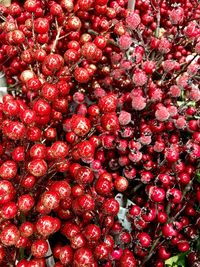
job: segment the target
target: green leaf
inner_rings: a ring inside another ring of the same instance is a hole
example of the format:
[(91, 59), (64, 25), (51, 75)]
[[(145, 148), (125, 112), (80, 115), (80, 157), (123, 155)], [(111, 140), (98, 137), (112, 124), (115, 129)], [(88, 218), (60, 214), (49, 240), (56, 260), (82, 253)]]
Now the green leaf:
[(200, 184), (200, 172), (198, 170), (196, 173), (196, 178), (197, 182), (199, 182)]
[(187, 101), (189, 102), (183, 101), (177, 101), (177, 105), (180, 106), (191, 106), (195, 107), (196, 105), (195, 101)]
[(165, 266), (168, 267), (185, 267), (186, 265), (185, 258), (188, 253), (187, 251), (186, 253), (182, 253), (174, 256), (165, 261)]
[(171, 266), (172, 266), (172, 264), (176, 263), (178, 260), (178, 255), (174, 256), (165, 261), (165, 264)]

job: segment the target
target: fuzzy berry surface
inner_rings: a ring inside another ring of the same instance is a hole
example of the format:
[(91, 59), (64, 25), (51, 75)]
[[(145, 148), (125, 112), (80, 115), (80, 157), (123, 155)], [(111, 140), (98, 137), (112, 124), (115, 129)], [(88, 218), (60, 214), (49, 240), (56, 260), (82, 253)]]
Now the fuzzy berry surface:
[(162, 267), (177, 255), (191, 267), (198, 267), (200, 263), (199, 250), (200, 206), (200, 89), (199, 85), (200, 65), (200, 5), (198, 0), (175, 1), (171, 0), (131, 0), (60, 0), (56, 1), (30, 0), (20, 1), (16, 0), (7, 7), (0, 3), (0, 70), (5, 76), (8, 86), (7, 94), (3, 96), (0, 106), (0, 266), (33, 267), (43, 267), (47, 266), (49, 246), (56, 266), (83, 267), (146, 267), (151, 266)]

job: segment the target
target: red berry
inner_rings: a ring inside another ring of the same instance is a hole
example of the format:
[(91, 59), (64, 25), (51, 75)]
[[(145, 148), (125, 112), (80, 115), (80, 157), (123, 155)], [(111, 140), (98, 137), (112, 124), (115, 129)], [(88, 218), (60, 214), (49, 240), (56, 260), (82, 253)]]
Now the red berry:
[(19, 231), (20, 229), (20, 234), (21, 236), (30, 237), (34, 232), (34, 225), (30, 222), (27, 221), (23, 223), (20, 225)]
[(162, 227), (162, 232), (164, 236), (170, 238), (177, 235), (177, 232), (173, 226), (172, 223), (168, 223)]
[(94, 264), (94, 259), (92, 251), (88, 248), (80, 248), (76, 250), (74, 254), (74, 259), (73, 263), (74, 267), (79, 267), (84, 265), (87, 266)]
[(46, 149), (45, 145), (41, 144), (37, 144), (33, 145), (30, 149), (30, 156), (34, 159), (42, 159), (46, 158), (47, 153), (47, 149)]
[(108, 94), (102, 97), (99, 101), (98, 106), (100, 109), (102, 113), (107, 113), (114, 112), (116, 110), (117, 104), (117, 98), (115, 94), (109, 93), (111, 94)]
[(15, 191), (13, 186), (9, 181), (3, 180), (1, 181), (0, 182), (0, 204), (3, 204), (8, 202), (12, 200), (13, 200), (13, 199), (15, 195)]
[(25, 213), (31, 210), (33, 207), (35, 203), (34, 198), (29, 194), (25, 194), (23, 195), (18, 198), (18, 202), (17, 202), (19, 210)]
[(58, 193), (53, 191), (48, 191), (44, 193), (41, 198), (41, 202), (43, 206), (49, 209), (53, 209), (58, 208), (60, 199)]
[(142, 247), (149, 247), (151, 243), (151, 237), (149, 236), (150, 235), (144, 232), (140, 233), (137, 235), (137, 237)]
[(45, 83), (42, 87), (42, 90), (41, 91), (44, 98), (49, 101), (54, 101), (57, 97), (59, 93), (59, 92), (58, 88), (54, 85), (49, 83)]
[(50, 149), (51, 149), (51, 153), (53, 158), (65, 158), (68, 154), (69, 149), (66, 143), (61, 141), (57, 141), (53, 143)]
[(110, 252), (110, 248), (108, 247), (106, 243), (102, 242), (103, 243), (98, 244), (95, 248), (94, 254), (97, 259), (100, 260), (107, 260), (109, 256)]
[(45, 237), (50, 235), (56, 231), (55, 217), (54, 219), (53, 217), (46, 215), (44, 215), (44, 216), (37, 220), (36, 224), (36, 228), (39, 234)]
[(88, 241), (97, 241), (99, 240), (101, 236), (101, 232), (100, 227), (94, 224), (89, 224), (89, 226), (88, 224), (84, 230), (84, 235)]
[(190, 248), (189, 242), (187, 241), (182, 240), (184, 241), (179, 241), (177, 245), (179, 251), (181, 252), (185, 252), (189, 250)]
[(45, 257), (46, 253), (47, 255), (48, 249), (48, 244), (46, 240), (40, 239), (38, 239), (32, 243), (31, 249), (31, 253), (32, 253), (34, 257), (38, 258), (42, 258)]
[(50, 114), (51, 108), (49, 104), (45, 100), (41, 99), (37, 100), (33, 105), (33, 109), (36, 113), (37, 114), (40, 116), (45, 116)]
[(18, 101), (12, 100), (8, 101), (7, 100), (5, 104), (4, 102), (3, 109), (4, 113), (9, 116), (14, 117), (12, 116), (17, 116), (19, 114), (20, 108), (18, 103), (16, 102)]
[(14, 161), (10, 160), (6, 161), (0, 166), (0, 175), (2, 179), (4, 179), (8, 180), (12, 179), (16, 176), (17, 172), (17, 165)]
[(136, 267), (137, 265), (137, 263), (135, 257), (134, 257), (132, 252), (128, 251), (124, 251), (121, 257), (120, 258), (120, 267)]
[(26, 131), (24, 124), (21, 123), (17, 121), (14, 121), (10, 122), (7, 126), (5, 130), (4, 128), (4, 134), (9, 138), (13, 140), (18, 140), (22, 139), (25, 135), (25, 131)]
[(166, 260), (169, 258), (170, 258), (171, 254), (172, 253), (168, 252), (164, 246), (161, 246), (158, 251), (159, 256), (161, 259)]
[(163, 201), (165, 198), (165, 190), (161, 188), (155, 186), (151, 188), (149, 192), (149, 196), (152, 201), (155, 202), (163, 202)]
[(42, 34), (47, 33), (49, 30), (49, 23), (47, 19), (45, 18), (38, 18), (34, 20), (34, 28), (37, 33)]
[(20, 147), (16, 147), (12, 152), (12, 159), (17, 162), (20, 161), (24, 161), (25, 159), (25, 150), (23, 146), (18, 146)]
[(128, 183), (129, 184), (127, 179), (126, 178), (122, 176), (118, 176), (114, 181), (114, 187), (115, 187), (117, 191), (121, 192), (125, 191), (128, 187)]
[(95, 189), (97, 193), (104, 196), (110, 194), (113, 188), (113, 186), (112, 182), (107, 179), (103, 178), (99, 178), (96, 182), (95, 185)]
[(103, 129), (105, 129), (107, 131), (114, 132), (118, 130), (119, 130), (119, 121), (117, 116), (113, 113), (108, 113), (110, 114), (104, 114), (101, 118), (101, 122)]
[(67, 245), (66, 245), (62, 247), (61, 246), (59, 254), (59, 258), (62, 264), (66, 265), (71, 263), (73, 259), (73, 251), (71, 247)]
[(12, 219), (17, 215), (18, 209), (16, 204), (14, 203), (16, 202), (10, 202), (6, 203), (2, 206), (1, 211), (1, 216), (5, 219)]
[(85, 68), (79, 67), (77, 67), (74, 72), (74, 76), (75, 80), (79, 82), (80, 83), (87, 83), (89, 81), (90, 77), (88, 72)]
[(108, 215), (116, 216), (118, 214), (119, 210), (119, 202), (118, 204), (117, 200), (113, 199), (107, 199), (103, 204), (103, 213), (107, 215)]
[(71, 127), (73, 132), (79, 136), (84, 136), (89, 132), (91, 128), (90, 121), (86, 118), (80, 115), (73, 115), (73, 117), (71, 119)]
[(5, 227), (2, 231), (0, 235), (0, 239), (2, 243), (6, 246), (12, 246), (16, 244), (20, 236), (20, 233), (18, 229), (15, 225), (11, 224), (10, 225)]
[(61, 181), (55, 181), (50, 188), (50, 190), (55, 191), (57, 193), (58, 193), (60, 199), (65, 199), (70, 196), (71, 192), (71, 188), (68, 182), (63, 180)]
[(92, 171), (87, 167), (83, 167), (85, 166), (81, 167), (77, 170), (77, 171), (75, 175), (75, 180), (80, 184), (84, 186), (88, 185), (88, 184), (92, 183), (93, 179), (94, 179), (94, 175)]
[(29, 172), (31, 172), (29, 173), (35, 176), (38, 177), (45, 175), (47, 171), (47, 163), (42, 159), (35, 159), (29, 162), (27, 167)]

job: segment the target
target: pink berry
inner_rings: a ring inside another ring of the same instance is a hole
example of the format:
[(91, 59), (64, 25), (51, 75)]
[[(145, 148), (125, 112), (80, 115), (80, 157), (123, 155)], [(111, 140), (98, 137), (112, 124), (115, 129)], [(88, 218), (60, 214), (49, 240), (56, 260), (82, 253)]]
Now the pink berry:
[(141, 70), (138, 69), (134, 72), (133, 77), (133, 81), (136, 86), (141, 86), (145, 85), (145, 84), (147, 81), (147, 77), (145, 72)]
[(146, 106), (146, 99), (144, 97), (140, 96), (133, 96), (132, 99), (132, 105), (133, 109), (138, 110), (139, 110), (139, 111), (144, 109)]
[(179, 8), (173, 9), (172, 10), (169, 15), (170, 21), (173, 23), (171, 24), (177, 25), (181, 25), (184, 19), (184, 9), (181, 7), (177, 7)]
[(155, 113), (155, 115), (156, 119), (160, 121), (164, 121), (168, 120), (170, 115), (166, 107), (160, 107)]
[(126, 18), (126, 23), (128, 27), (132, 30), (134, 30), (138, 27), (141, 22), (141, 18), (140, 17), (137, 13), (131, 12)]
[(173, 98), (174, 97), (179, 97), (181, 93), (181, 91), (179, 87), (175, 85), (171, 86), (169, 91)]
[(119, 45), (122, 50), (128, 50), (130, 47), (132, 43), (132, 39), (129, 34), (125, 34), (121, 36), (120, 37), (118, 41)]

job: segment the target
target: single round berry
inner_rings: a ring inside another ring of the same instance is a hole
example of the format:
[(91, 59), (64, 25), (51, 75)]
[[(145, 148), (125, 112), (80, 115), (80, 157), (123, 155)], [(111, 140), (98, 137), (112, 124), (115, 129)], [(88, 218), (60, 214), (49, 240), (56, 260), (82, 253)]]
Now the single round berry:
[(65, 158), (68, 154), (69, 149), (66, 143), (61, 141), (57, 141), (53, 143), (50, 149), (51, 149), (51, 151), (52, 157), (57, 159), (60, 158)]
[(46, 253), (47, 255), (48, 249), (48, 242), (46, 240), (40, 239), (38, 239), (32, 243), (31, 249), (31, 253), (32, 253), (34, 257), (38, 258), (42, 258), (45, 257)]
[(38, 177), (45, 175), (47, 172), (47, 163), (42, 159), (35, 159), (29, 162), (27, 167), (29, 172), (31, 172), (29, 173), (35, 176)]
[(49, 23), (47, 19), (45, 18), (38, 18), (34, 20), (34, 28), (36, 32), (40, 34), (44, 34), (48, 32), (49, 30)]
[(11, 224), (11, 225), (6, 226), (2, 231), (0, 235), (0, 239), (2, 243), (6, 246), (12, 246), (16, 244), (20, 236), (20, 233), (18, 229), (15, 225)]
[(0, 166), (0, 175), (2, 179), (4, 179), (8, 180), (12, 179), (16, 176), (17, 172), (17, 165), (14, 161), (10, 160), (9, 160), (5, 162)]

